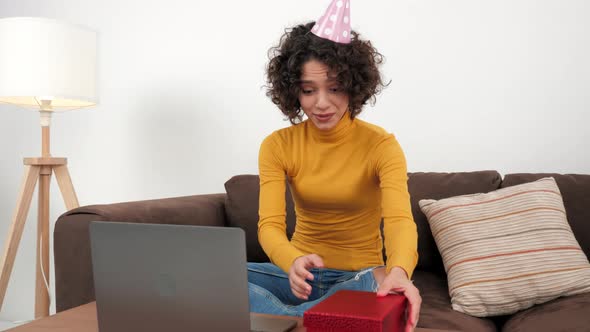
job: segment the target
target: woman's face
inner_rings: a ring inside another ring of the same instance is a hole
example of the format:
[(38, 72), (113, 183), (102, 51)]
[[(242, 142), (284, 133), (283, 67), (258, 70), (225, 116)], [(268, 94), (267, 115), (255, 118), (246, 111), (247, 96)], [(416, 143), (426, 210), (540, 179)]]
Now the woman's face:
[(330, 130), (336, 126), (339, 121), (348, 109), (349, 97), (341, 88), (335, 77), (330, 75), (328, 67), (319, 61), (313, 59), (308, 61), (303, 65), (301, 77), (299, 100), (301, 107), (306, 115), (319, 130)]

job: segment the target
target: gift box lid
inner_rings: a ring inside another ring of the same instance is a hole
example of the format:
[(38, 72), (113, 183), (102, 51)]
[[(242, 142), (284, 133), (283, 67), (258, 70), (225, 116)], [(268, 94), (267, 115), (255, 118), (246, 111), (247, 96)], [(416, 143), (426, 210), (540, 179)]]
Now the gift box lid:
[(340, 290), (325, 300), (308, 310), (304, 314), (304, 326), (309, 327), (319, 327), (323, 324), (333, 325), (334, 320), (345, 320), (349, 322), (352, 320), (369, 321), (380, 324), (393, 321), (401, 321), (404, 313), (407, 299), (403, 295), (393, 294), (383, 297), (377, 297), (376, 293), (370, 292), (346, 290)]

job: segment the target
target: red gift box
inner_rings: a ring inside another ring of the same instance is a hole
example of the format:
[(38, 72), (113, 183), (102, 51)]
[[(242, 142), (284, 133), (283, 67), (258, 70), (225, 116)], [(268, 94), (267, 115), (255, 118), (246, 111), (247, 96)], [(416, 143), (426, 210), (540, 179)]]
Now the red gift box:
[(407, 300), (404, 295), (391, 294), (384, 297), (377, 297), (376, 293), (370, 292), (346, 290), (340, 290), (325, 300), (308, 310), (304, 314), (304, 322), (307, 332), (331, 331), (336, 332), (366, 332), (381, 331), (394, 332), (403, 331), (405, 319), (404, 318)]

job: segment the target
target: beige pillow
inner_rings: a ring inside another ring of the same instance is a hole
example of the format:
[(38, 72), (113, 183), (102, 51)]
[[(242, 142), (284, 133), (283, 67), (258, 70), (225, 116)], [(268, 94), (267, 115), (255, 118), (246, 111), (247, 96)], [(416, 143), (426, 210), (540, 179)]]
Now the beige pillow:
[(590, 291), (590, 263), (577, 242), (568, 224), (561, 194), (554, 178), (544, 178), (534, 182), (500, 189), (489, 193), (460, 196), (438, 200), (422, 200), (418, 203), (428, 219), (433, 235), (443, 259), (448, 278), (449, 292), (453, 309), (477, 317), (509, 314), (556, 298)]

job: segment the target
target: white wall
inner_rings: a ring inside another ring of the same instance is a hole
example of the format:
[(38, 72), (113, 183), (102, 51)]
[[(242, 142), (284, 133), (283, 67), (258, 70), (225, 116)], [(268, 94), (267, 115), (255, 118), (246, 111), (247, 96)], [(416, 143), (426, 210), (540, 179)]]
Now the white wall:
[[(163, 1), (115, 0), (0, 0), (0, 16), (43, 16), (85, 25), (99, 30), (100, 105), (92, 109), (55, 115), (53, 123), (52, 155), (68, 157), (71, 174), (81, 205), (225, 191), (222, 184), (234, 174), (258, 172), (256, 162), (259, 143), (271, 131), (288, 125), (262, 90), (267, 49), (277, 41), (284, 27), (320, 17), (330, 0), (296, 0), (216, 1), (172, 0)], [(485, 1), (461, 0), (365, 0), (352, 2), (352, 24), (388, 58), (382, 72), (392, 81), (373, 108), (368, 108), (362, 117), (395, 133), (405, 150), (410, 171), (460, 171), (495, 169), (502, 173), (533, 172), (590, 173), (590, 134), (587, 129), (590, 118), (590, 20), (590, 6), (587, 0), (507, 0)], [(0, 240), (3, 248), (22, 175), (22, 157), (40, 155), (40, 132), (37, 113), (0, 104)], [(15, 320), (33, 317), (36, 203), (34, 199), (0, 319)], [(65, 209), (55, 181), (52, 185), (51, 225)]]

